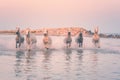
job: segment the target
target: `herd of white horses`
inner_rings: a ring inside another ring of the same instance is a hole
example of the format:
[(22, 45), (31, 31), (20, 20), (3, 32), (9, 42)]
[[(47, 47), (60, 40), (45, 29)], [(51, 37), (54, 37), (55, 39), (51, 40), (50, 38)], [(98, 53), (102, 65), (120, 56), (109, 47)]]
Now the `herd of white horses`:
[[(32, 48), (31, 47), (32, 45), (37, 43), (37, 40), (34, 34), (34, 37), (33, 34), (32, 34), (30, 29), (28, 27), (26, 30), (25, 38), (21, 35), (20, 28), (17, 28), (16, 33), (17, 37), (16, 35), (16, 48), (20, 48), (22, 43), (24, 43), (25, 39), (26, 40), (26, 44), (27, 46), (26, 47), (29, 52)], [(50, 49), (52, 42), (52, 40), (48, 34), (48, 32), (49, 31), (45, 30), (43, 36), (44, 34), (43, 42), (45, 50), (46, 49)], [(99, 39), (100, 39), (98, 33), (98, 29), (97, 27), (94, 31), (93, 38), (92, 36), (92, 41), (95, 47), (100, 48), (100, 45), (99, 42), (100, 44)], [(64, 40), (65, 45), (66, 43), (66, 48), (70, 48), (71, 47), (72, 39), (71, 33), (69, 30)], [(76, 41), (76, 42), (78, 45), (78, 47), (83, 47), (83, 35), (81, 31), (78, 36), (75, 41)]]

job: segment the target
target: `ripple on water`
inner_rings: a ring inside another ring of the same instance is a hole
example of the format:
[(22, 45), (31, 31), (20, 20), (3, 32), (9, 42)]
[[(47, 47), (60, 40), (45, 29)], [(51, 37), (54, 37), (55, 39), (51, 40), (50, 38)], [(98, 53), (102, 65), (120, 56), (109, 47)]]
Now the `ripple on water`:
[[(61, 48), (62, 44), (61, 42), (61, 45), (57, 45), (58, 48), (54, 49), (53, 47), (51, 50), (44, 50), (43, 48), (39, 47), (41, 43), (40, 41), (39, 43), (38, 50), (33, 50), (29, 52), (30, 51), (16, 49), (12, 47), (12, 48), (6, 47), (5, 49), (0, 46), (0, 69), (0, 75), (2, 80), (120, 80), (120, 62), (119, 64), (120, 58), (120, 54), (119, 50), (104, 47), (104, 45), (107, 46), (105, 43), (111, 43), (112, 45), (112, 40), (106, 42), (104, 42), (104, 44), (102, 48), (100, 49), (96, 49), (87, 47), (82, 49), (83, 48), (76, 48), (74, 44), (72, 45), (73, 47), (69, 49), (67, 49)], [(5, 44), (4, 39), (1, 44)], [(9, 78), (6, 77), (7, 74)], [(38, 37), (38, 41), (40, 37)], [(62, 37), (60, 40), (63, 39)], [(90, 40), (89, 37), (88, 40)], [(9, 42), (8, 42), (9, 44), (11, 43)], [(11, 38), (10, 36), (10, 38), (9, 41)]]

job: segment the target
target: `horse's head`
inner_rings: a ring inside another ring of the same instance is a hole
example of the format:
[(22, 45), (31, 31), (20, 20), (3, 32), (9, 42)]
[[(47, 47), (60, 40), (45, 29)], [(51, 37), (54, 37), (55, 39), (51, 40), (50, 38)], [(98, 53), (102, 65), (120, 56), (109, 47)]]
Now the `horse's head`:
[(48, 36), (48, 31), (45, 30), (44, 32), (44, 36)]
[(26, 30), (26, 37), (30, 37), (30, 29), (28, 27)]
[(71, 36), (71, 32), (68, 32), (68, 36)]
[(20, 31), (20, 27), (16, 27), (16, 30), (19, 31)]
[(18, 27), (16, 27), (16, 32), (17, 36), (20, 36), (20, 28)]
[(94, 33), (97, 34), (98, 34), (98, 33), (99, 30), (97, 26), (94, 30)]

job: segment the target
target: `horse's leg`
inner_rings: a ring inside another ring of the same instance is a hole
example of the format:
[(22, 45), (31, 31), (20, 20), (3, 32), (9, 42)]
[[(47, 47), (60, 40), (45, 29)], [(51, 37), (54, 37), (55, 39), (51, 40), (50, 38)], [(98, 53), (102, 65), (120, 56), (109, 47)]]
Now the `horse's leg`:
[(82, 48), (83, 44), (81, 41), (81, 46)]
[(19, 40), (19, 49), (21, 45), (21, 37)]
[(98, 41), (97, 46), (97, 48), (100, 48), (100, 45)]
[(48, 44), (49, 43), (45, 44), (44, 43), (44, 48), (48, 50), (49, 49)]
[(69, 49), (71, 47), (71, 43), (69, 43)]
[(80, 44), (80, 48), (82, 46), (81, 42)]
[(31, 51), (31, 48), (29, 43), (28, 48), (29, 46), (28, 51)]
[(68, 48), (68, 43), (66, 43), (66, 47)]
[(79, 42), (78, 46), (79, 44), (79, 48), (81, 46)]
[(21, 42), (19, 42), (19, 49), (21, 45)]
[(95, 43), (95, 47), (97, 47), (97, 43)]
[(16, 43), (16, 49), (17, 47), (17, 41)]

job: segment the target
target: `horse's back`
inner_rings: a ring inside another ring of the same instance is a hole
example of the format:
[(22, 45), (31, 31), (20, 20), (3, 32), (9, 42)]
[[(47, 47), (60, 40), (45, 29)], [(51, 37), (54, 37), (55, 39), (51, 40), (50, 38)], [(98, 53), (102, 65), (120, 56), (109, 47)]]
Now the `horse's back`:
[(16, 42), (19, 43), (19, 42), (22, 43), (24, 42), (24, 37), (22, 36), (17, 36), (16, 38)]

